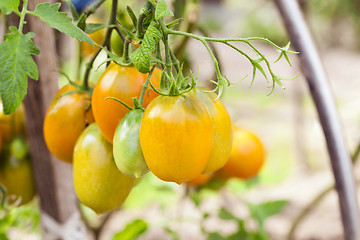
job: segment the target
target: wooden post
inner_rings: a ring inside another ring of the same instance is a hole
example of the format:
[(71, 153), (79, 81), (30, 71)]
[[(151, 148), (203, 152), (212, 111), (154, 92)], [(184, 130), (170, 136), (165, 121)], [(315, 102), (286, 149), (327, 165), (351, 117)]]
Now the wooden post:
[[(28, 23), (26, 26), (28, 30), (36, 34), (34, 41), (41, 51), (39, 55), (34, 58), (39, 70), (39, 81), (29, 80), (28, 92), (25, 98), (26, 124), (35, 179), (37, 191), (40, 198), (40, 204), (42, 215), (42, 221), (45, 233), (51, 233), (52, 229), (47, 229), (45, 221), (50, 218), (44, 218), (45, 214), (57, 222), (62, 224), (67, 221), (74, 214), (79, 213), (77, 202), (72, 182), (72, 167), (70, 164), (61, 162), (51, 155), (46, 146), (43, 136), (43, 123), (47, 108), (58, 89), (58, 74), (56, 70), (59, 68), (55, 40), (55, 31), (48, 26), (38, 18), (29, 15), (27, 18)], [(37, 4), (44, 2), (41, 0), (30, 0), (28, 9), (33, 10)], [(82, 224), (79, 218), (77, 225)], [(85, 234), (82, 239), (86, 239)]]

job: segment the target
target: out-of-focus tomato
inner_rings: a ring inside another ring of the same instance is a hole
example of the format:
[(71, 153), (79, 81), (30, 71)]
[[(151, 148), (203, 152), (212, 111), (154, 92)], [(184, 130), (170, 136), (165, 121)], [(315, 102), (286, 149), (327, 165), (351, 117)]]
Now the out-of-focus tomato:
[(165, 181), (175, 182), (179, 184), (193, 179), (199, 175), (204, 169), (208, 161), (212, 147), (213, 135), (211, 120), (203, 103), (192, 93), (188, 93), (177, 96), (160, 96), (156, 98), (149, 104), (144, 113), (140, 128), (140, 140), (145, 160), (150, 170), (159, 178)]
[(234, 126), (233, 129), (233, 144), (231, 154), (229, 159), (221, 171), (227, 175), (233, 177), (244, 179), (248, 179), (254, 177), (260, 170), (264, 163), (265, 159), (265, 150), (263, 145), (259, 138), (251, 131)]
[(213, 127), (213, 145), (209, 160), (203, 172), (204, 173), (208, 173), (216, 171), (224, 166), (229, 158), (231, 150), (232, 142), (232, 133), (231, 120), (229, 115), (225, 107), (220, 99), (216, 99), (217, 95), (211, 92), (210, 93), (201, 91), (203, 89), (196, 89), (196, 95), (204, 104), (209, 114)]
[(199, 187), (204, 185), (208, 182), (209, 182), (213, 175), (212, 173), (208, 174), (201, 174), (195, 178), (185, 183), (190, 186)]
[(149, 170), (144, 159), (143, 153), (140, 145), (139, 132), (141, 120), (143, 113), (143, 109), (135, 109), (126, 114), (122, 121), (117, 128), (115, 132), (113, 143), (113, 151), (115, 162), (119, 170), (126, 175), (138, 178), (143, 175), (147, 173)]
[(2, 136), (2, 141), (4, 144), (13, 138), (19, 135), (24, 135), (25, 133), (25, 113), (24, 108), (22, 103), (17, 110), (13, 113), (9, 115), (5, 115), (3, 112), (3, 105), (0, 99), (0, 132)]
[(76, 141), (86, 126), (94, 121), (91, 109), (88, 109), (91, 103), (90, 96), (86, 93), (69, 93), (69, 91), (75, 91), (77, 88), (69, 84), (60, 89), (54, 98), (46, 113), (43, 129), (45, 141), (48, 148), (51, 153), (58, 158), (66, 162), (72, 162), (73, 151)]
[(81, 202), (92, 209), (97, 213), (100, 213), (113, 210), (121, 206), (125, 200), (134, 185), (136, 179), (128, 176), (119, 171), (114, 162), (112, 147), (112, 145), (105, 140), (95, 122), (93, 123), (82, 133), (77, 142), (74, 151), (73, 174), (74, 185), (77, 196)]
[[(88, 43), (84, 41), (81, 41), (80, 44), (81, 52), (83, 57), (84, 56), (86, 58), (90, 58), (98, 49), (98, 47), (96, 46), (94, 47), (92, 46)], [(105, 28), (101, 29), (88, 35), (96, 44), (101, 45), (105, 38)], [(101, 23), (101, 19), (93, 15), (92, 15), (87, 19), (87, 23)]]
[[(130, 106), (133, 106), (132, 97), (139, 97), (144, 83), (146, 81), (147, 75), (141, 73), (133, 66), (129, 67), (125, 67), (112, 63), (111, 63), (102, 75), (96, 85), (93, 92), (92, 99), (92, 105), (94, 117), (97, 124), (105, 138), (111, 143), (112, 143), (115, 130), (121, 120), (129, 110), (121, 104), (111, 99), (105, 100), (108, 97), (113, 97), (118, 99)], [(160, 82), (161, 70), (156, 68), (152, 74), (151, 81), (155, 87), (160, 87)], [(152, 99), (154, 99), (157, 95), (150, 87), (145, 94), (143, 105), (146, 107)]]
[(1, 160), (0, 175), (0, 184), (4, 185), (7, 190), (8, 195), (14, 195), (21, 198), (21, 204), (25, 204), (31, 201), (36, 193), (35, 186), (32, 169), (24, 140), (20, 139), (15, 139), (9, 143), (4, 146), (4, 150), (0, 156)]

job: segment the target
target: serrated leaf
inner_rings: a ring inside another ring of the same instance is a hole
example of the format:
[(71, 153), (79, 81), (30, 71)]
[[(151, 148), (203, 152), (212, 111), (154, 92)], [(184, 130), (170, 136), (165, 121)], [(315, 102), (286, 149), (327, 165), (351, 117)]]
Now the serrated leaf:
[(157, 43), (158, 43), (162, 36), (162, 33), (157, 29), (155, 21), (152, 21), (147, 29), (142, 42), (138, 49), (137, 49), (131, 54), (131, 58), (133, 63), (138, 70), (142, 73), (146, 74), (150, 71), (151, 61), (151, 54), (155, 51)]
[(52, 5), (46, 2), (37, 5), (35, 9), (31, 14), (36, 16), (45, 22), (51, 27), (57, 29), (57, 30), (77, 39), (77, 40), (86, 42), (93, 46), (94, 46), (94, 43), (90, 37), (78, 27), (72, 24), (72, 19), (68, 17), (66, 13), (58, 11), (60, 7), (61, 3), (56, 3)]
[(1, 0), (0, 3), (0, 9), (4, 15), (9, 15), (11, 12), (18, 11), (19, 4), (19, 0)]
[(169, 9), (168, 8), (166, 3), (165, 0), (161, 0), (157, 3), (155, 13), (155, 19), (158, 20), (163, 17), (170, 17), (174, 16), (174, 13)]
[(38, 80), (38, 69), (31, 55), (36, 55), (40, 53), (40, 51), (31, 40), (35, 35), (34, 33), (27, 33), (26, 35), (22, 34), (19, 30), (14, 27), (10, 27), (11, 33), (5, 35), (5, 41), (0, 44), (0, 74), (0, 93), (3, 104), (3, 109), (5, 114), (9, 114), (15, 111), (20, 104), (27, 91), (27, 81), (28, 77)]
[(126, 227), (121, 231), (117, 233), (113, 236), (112, 240), (133, 240), (135, 239), (146, 232), (148, 228), (148, 224), (143, 220), (141, 219), (137, 219), (132, 222), (126, 225)]

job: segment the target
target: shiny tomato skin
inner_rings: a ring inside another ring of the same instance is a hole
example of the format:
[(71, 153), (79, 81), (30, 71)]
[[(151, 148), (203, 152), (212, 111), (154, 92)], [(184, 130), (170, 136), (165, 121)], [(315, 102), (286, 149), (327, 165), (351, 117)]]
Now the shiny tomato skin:
[(143, 109), (136, 109), (127, 113), (117, 128), (114, 135), (113, 146), (113, 153), (116, 165), (121, 172), (129, 176), (138, 178), (145, 174), (149, 171), (144, 158), (140, 144), (139, 133), (140, 126), (141, 120), (143, 113)]
[(101, 213), (113, 210), (121, 206), (126, 199), (129, 193), (133, 187), (136, 179), (128, 176), (120, 172), (117, 168), (114, 161), (112, 146), (102, 135), (95, 122), (86, 128), (77, 141), (74, 152), (73, 173), (73, 178), (75, 190), (78, 197), (81, 202), (92, 209), (97, 213)]
[(50, 152), (60, 160), (71, 163), (75, 144), (77, 139), (88, 124), (94, 121), (92, 116), (91, 109), (88, 109), (91, 102), (90, 97), (87, 93), (74, 93), (66, 94), (67, 92), (76, 90), (76, 87), (70, 85), (66, 85), (59, 90), (49, 107), (45, 116), (43, 129), (45, 142)]
[(232, 126), (230, 117), (225, 107), (220, 99), (217, 99), (217, 94), (210, 92), (203, 92), (201, 88), (196, 89), (196, 95), (204, 104), (210, 116), (213, 127), (213, 144), (212, 149), (209, 160), (203, 172), (204, 173), (208, 173), (216, 171), (224, 166), (228, 159), (230, 155), (232, 144)]
[(140, 141), (146, 163), (151, 171), (159, 178), (165, 181), (175, 182), (179, 184), (193, 179), (199, 175), (204, 169), (208, 161), (212, 146), (212, 127), (210, 118), (203, 103), (192, 93), (188, 93), (178, 96), (159, 96), (150, 103), (146, 109), (143, 116), (140, 128)]
[[(129, 110), (121, 104), (111, 99), (105, 100), (106, 97), (113, 97), (118, 99), (130, 106), (133, 107), (133, 97), (139, 97), (144, 83), (148, 75), (140, 73), (134, 66), (129, 67), (125, 67), (112, 63), (107, 68), (98, 81), (94, 89), (92, 97), (92, 104), (94, 117), (102, 133), (107, 140), (112, 144), (115, 130), (121, 120)], [(146, 107), (152, 99), (154, 99), (157, 95), (150, 87), (145, 94), (143, 106)], [(155, 87), (159, 87), (160, 82), (161, 70), (159, 69), (155, 69), (151, 78), (152, 83)]]
[(242, 179), (249, 179), (257, 175), (261, 169), (264, 164), (265, 160), (265, 150), (264, 146), (261, 141), (256, 134), (251, 131), (247, 129), (241, 128), (234, 126), (233, 129), (233, 144), (231, 153), (228, 161), (225, 165), (221, 170), (225, 175)]

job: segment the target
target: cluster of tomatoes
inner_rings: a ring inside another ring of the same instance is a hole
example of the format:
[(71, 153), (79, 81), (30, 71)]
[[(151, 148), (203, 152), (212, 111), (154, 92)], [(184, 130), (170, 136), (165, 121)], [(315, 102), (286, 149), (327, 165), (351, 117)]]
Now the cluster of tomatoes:
[[(98, 213), (109, 211), (121, 206), (138, 179), (149, 171), (164, 181), (175, 182), (179, 184), (200, 185), (197, 178), (209, 178), (213, 173), (221, 169), (223, 175), (250, 178), (258, 172), (264, 161), (264, 149), (258, 138), (253, 134), (232, 126), (228, 112), (215, 93), (210, 93), (198, 88), (177, 96), (159, 96), (152, 88), (148, 88), (143, 96), (143, 106), (136, 106), (133, 97), (140, 97), (147, 75), (141, 73), (133, 66), (120, 66), (112, 62), (99, 79), (91, 95), (83, 91), (77, 91), (76, 87), (70, 84), (63, 87), (56, 95), (47, 112), (44, 123), (44, 138), (49, 150), (59, 159), (73, 164), (73, 179), (76, 192), (80, 201)], [(161, 70), (155, 68), (150, 79), (151, 83), (158, 88), (160, 84)], [(112, 99), (116, 99), (126, 104), (128, 108), (118, 102)]]
[(25, 139), (25, 119), (24, 108), (22, 104), (12, 115), (4, 115), (2, 102), (0, 100), (0, 184), (7, 190), (7, 196), (14, 196), (16, 201), (17, 203), (24, 204), (28, 203), (34, 196), (36, 192), (31, 165), (26, 142)]

